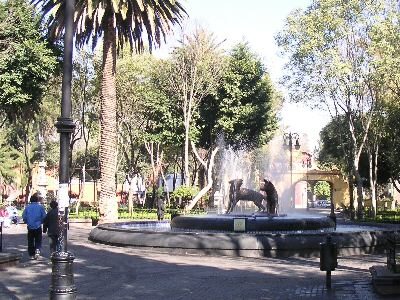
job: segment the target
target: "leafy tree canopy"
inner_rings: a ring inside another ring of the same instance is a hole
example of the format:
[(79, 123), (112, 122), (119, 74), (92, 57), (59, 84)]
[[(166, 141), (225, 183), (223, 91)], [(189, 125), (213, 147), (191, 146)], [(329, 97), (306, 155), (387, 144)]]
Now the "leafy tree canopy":
[(5, 182), (10, 183), (14, 181), (16, 175), (14, 171), (14, 169), (17, 165), (18, 161), (20, 157), (19, 153), (8, 144), (5, 138), (4, 132), (0, 132), (0, 178)]
[[(340, 169), (343, 173), (348, 174), (349, 170), (348, 153), (350, 145), (349, 141), (350, 139), (348, 131), (344, 129), (347, 123), (344, 116), (340, 115), (330, 121), (320, 132), (321, 144), (321, 148), (318, 157), (320, 167), (329, 169), (334, 168)], [(391, 155), (393, 147), (389, 135), (382, 139), (380, 150), (378, 157), (378, 177), (377, 179), (379, 183), (386, 183), (391, 175), (390, 161), (398, 161), (398, 159), (393, 159), (393, 155)], [(369, 186), (369, 165), (367, 152), (365, 150), (361, 155), (358, 165), (360, 170), (360, 174), (363, 179), (364, 186)], [(397, 119), (393, 118), (391, 121), (392, 126)], [(359, 121), (355, 126), (361, 126)], [(396, 130), (391, 130), (389, 131), (393, 132)]]
[(203, 130), (203, 134), (201, 141), (203, 145), (207, 145), (215, 141), (217, 135), (223, 133), (225, 142), (235, 148), (254, 148), (268, 142), (272, 137), (274, 132), (277, 127), (276, 110), (276, 106), (280, 103), (280, 98), (271, 81), (260, 58), (250, 50), (249, 46), (245, 43), (240, 43), (233, 48), (227, 60), (227, 66), (224, 73), (222, 82), (216, 95), (209, 95), (206, 99), (205, 104), (201, 106), (201, 116), (199, 123)]
[(39, 110), (43, 88), (43, 84), (45, 84), (54, 71), (57, 65), (57, 58), (53, 50), (48, 45), (41, 34), (39, 19), (35, 16), (31, 7), (23, 0), (8, 0), (4, 2), (0, 2), (0, 111), (4, 112), (10, 121), (18, 117), (29, 118), (33, 117)]
[(318, 199), (330, 199), (331, 195), (331, 192), (330, 185), (328, 182), (324, 181), (318, 181), (315, 185), (314, 189), (314, 193)]

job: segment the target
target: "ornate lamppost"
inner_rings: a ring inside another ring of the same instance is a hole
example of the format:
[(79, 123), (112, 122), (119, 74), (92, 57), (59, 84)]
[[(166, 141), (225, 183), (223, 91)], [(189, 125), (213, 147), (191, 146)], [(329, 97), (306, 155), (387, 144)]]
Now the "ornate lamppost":
[(284, 146), (289, 150), (290, 154), (290, 181), (291, 197), (290, 204), (291, 208), (294, 208), (294, 200), (295, 198), (293, 184), (293, 141), (294, 143), (294, 147), (297, 151), (298, 150), (300, 149), (299, 138), (299, 134), (290, 132), (288, 133), (284, 133), (283, 137), (284, 141)]
[(65, 3), (65, 22), (63, 72), (62, 87), (61, 114), (55, 125), (60, 135), (60, 150), (59, 173), (58, 208), (59, 236), (56, 251), (51, 254), (52, 268), (52, 272), (50, 290), (50, 299), (76, 299), (76, 287), (74, 283), (73, 272), (73, 265), (74, 255), (67, 251), (67, 231), (68, 217), (69, 197), (68, 193), (69, 169), (69, 152), (70, 134), (74, 131), (75, 125), (71, 117), (72, 106), (71, 99), (72, 66), (73, 44), (73, 20), (75, 0), (67, 0)]

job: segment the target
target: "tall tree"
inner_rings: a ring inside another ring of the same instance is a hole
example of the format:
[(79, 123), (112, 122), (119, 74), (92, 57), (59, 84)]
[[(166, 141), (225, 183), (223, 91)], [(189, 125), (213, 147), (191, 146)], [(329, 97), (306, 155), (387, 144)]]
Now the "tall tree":
[[(278, 43), (289, 56), (289, 61), (287, 67), (290, 73), (284, 78), (290, 90), (290, 96), (293, 101), (303, 102), (312, 105), (321, 105), (329, 108), (334, 115), (345, 115), (350, 139), (350, 157), (352, 164), (352, 174), (355, 178), (357, 183), (357, 215), (361, 218), (363, 213), (362, 204), (363, 200), (362, 185), (362, 179), (358, 170), (360, 156), (364, 149), (372, 121), (380, 98), (375, 89), (373, 78), (376, 71), (372, 63), (375, 57), (374, 53), (370, 51), (372, 43), (371, 36), (371, 28), (385, 17), (384, 13), (385, 1), (376, 1), (372, 0), (364, 1), (352, 0), (343, 2), (339, 0), (319, 0), (313, 2), (305, 12), (297, 11), (287, 18), (284, 30), (277, 36)], [(357, 130), (355, 123), (356, 118), (361, 122), (362, 126)]]
[[(92, 140), (97, 141), (98, 125), (99, 114), (98, 107), (98, 95), (96, 87), (96, 76), (94, 65), (94, 55), (86, 49), (82, 49), (75, 57), (73, 61), (72, 94), (72, 116), (76, 126), (74, 131), (71, 136), (70, 145), (70, 165), (72, 171), (70, 175), (72, 177), (78, 168), (80, 175), (80, 184), (78, 201), (76, 203), (75, 210), (78, 212), (81, 200), (85, 193), (86, 177), (86, 169), (89, 159), (89, 146), (95, 144)], [(74, 147), (81, 151), (76, 152), (78, 159), (73, 160), (73, 151)]]
[(223, 60), (220, 48), (213, 35), (201, 28), (197, 28), (192, 34), (183, 34), (180, 47), (176, 48), (171, 55), (171, 58), (164, 72), (165, 74), (166, 89), (169, 93), (170, 97), (175, 98), (177, 102), (177, 108), (182, 115), (182, 120), (185, 131), (184, 155), (185, 185), (190, 186), (190, 172), (189, 168), (191, 136), (196, 129), (195, 124), (196, 117), (198, 117), (199, 109), (207, 95), (215, 93), (221, 79), (223, 67)]
[[(371, 135), (374, 137), (379, 137), (379, 151), (375, 151), (374, 155), (371, 155), (372, 148), (366, 147), (360, 156), (359, 165), (360, 176), (363, 178), (363, 184), (364, 188), (370, 188), (370, 192), (372, 203), (373, 214), (376, 209), (377, 196), (373, 194), (378, 190), (377, 185), (387, 184), (391, 178), (397, 178), (398, 174), (396, 167), (399, 161), (397, 157), (398, 149), (396, 141), (398, 140), (398, 134), (397, 130), (399, 123), (398, 118), (400, 113), (392, 107), (387, 109), (386, 116), (386, 121), (381, 126), (386, 126), (379, 131), (388, 133), (380, 137), (377, 135)], [(350, 140), (349, 133), (346, 129), (346, 120), (344, 116), (339, 116), (334, 118), (322, 129), (320, 134), (321, 144), (318, 159), (320, 167), (330, 169), (335, 168), (339, 168), (343, 174), (347, 175), (351, 174), (352, 164), (348, 155)], [(350, 177), (348, 181), (349, 187), (349, 191), (353, 191), (354, 181)], [(356, 126), (361, 127), (361, 122), (357, 120)], [(368, 143), (372, 142), (368, 136)], [(374, 145), (376, 141), (372, 141)], [(371, 156), (374, 158), (372, 162)]]
[[(101, 188), (99, 201), (100, 215), (101, 221), (117, 219), (117, 208), (115, 178), (117, 163), (117, 131), (116, 114), (117, 104), (115, 76), (116, 70), (116, 51), (127, 43), (131, 48), (141, 52), (144, 48), (143, 30), (146, 30), (150, 50), (155, 46), (160, 45), (161, 41), (172, 28), (173, 24), (180, 24), (186, 13), (179, 0), (156, 0), (152, 1), (132, 0), (76, 0), (74, 25), (76, 45), (80, 46), (90, 41), (95, 45), (100, 37), (103, 36), (103, 56), (102, 71), (100, 121), (101, 126), (100, 149)], [(30, 0), (42, 10), (43, 16), (50, 31), (51, 36), (59, 40), (62, 35), (64, 27), (64, 10), (67, 0)]]
[(400, 108), (399, 103), (394, 102), (390, 105), (388, 105), (387, 110), (385, 116), (385, 128), (384, 130), (385, 134), (382, 139), (380, 146), (381, 149), (379, 163), (384, 165), (378, 168), (378, 175), (383, 171), (387, 171), (387, 175), (390, 179), (390, 180), (394, 185), (398, 192), (400, 192), (400, 188), (399, 184), (400, 180), (400, 155), (399, 157), (400, 149)]
[(44, 85), (55, 70), (57, 63), (57, 57), (44, 38), (41, 33), (40, 21), (32, 9), (25, 0), (9, 0), (0, 2), (0, 111), (4, 113), (10, 121), (14, 121), (19, 118), (26, 120), (34, 118), (39, 111)]
[[(7, 120), (2, 120), (1, 124), (5, 140), (12, 149), (12, 153), (19, 155), (11, 157), (21, 163), (22, 175), (22, 187), (25, 187), (26, 202), (31, 191), (32, 181), (33, 160), (39, 158), (38, 138), (40, 131), (44, 132), (47, 114), (43, 114), (43, 94), (46, 89), (46, 84), (57, 69), (57, 52), (48, 43), (42, 34), (40, 20), (30, 5), (25, 0), (0, 1), (0, 108), (1, 116), (5, 116)], [(10, 157), (6, 148), (3, 158)], [(4, 162), (4, 169), (8, 164)]]
[(3, 185), (4, 183), (8, 183), (12, 184), (15, 183), (15, 176), (16, 178), (15, 169), (17, 166), (20, 155), (18, 153), (15, 149), (11, 147), (5, 138), (5, 134), (3, 130), (0, 134), (0, 185)]
[[(145, 162), (150, 161), (152, 172), (151, 181), (154, 192), (158, 185), (158, 178), (163, 169), (164, 148), (173, 144), (181, 144), (180, 123), (174, 104), (158, 86), (162, 62), (147, 54), (136, 55), (132, 56), (127, 52), (117, 60), (117, 79), (118, 111), (117, 109), (119, 137), (119, 151), (121, 159), (121, 164), (131, 188), (128, 194), (128, 207), (132, 208), (132, 195), (133, 181), (131, 181), (135, 174), (143, 173), (143, 166)], [(152, 207), (154, 200), (153, 197), (147, 206)]]
[(223, 74), (222, 80), (215, 95), (208, 95), (205, 99), (204, 103), (200, 108), (200, 117), (197, 121), (198, 125), (201, 129), (201, 134), (199, 138), (199, 142), (201, 146), (207, 148), (216, 143), (218, 135), (222, 133), (227, 146), (231, 146), (236, 149), (253, 149), (267, 143), (273, 136), (274, 132), (277, 128), (277, 122), (276, 113), (277, 109), (281, 103), (281, 97), (273, 86), (265, 67), (259, 57), (251, 51), (250, 47), (245, 43), (239, 43), (233, 47), (227, 59), (226, 67)]
[[(272, 138), (277, 125), (276, 111), (281, 102), (281, 97), (275, 89), (261, 60), (249, 47), (246, 43), (239, 43), (233, 47), (226, 59), (226, 63), (222, 77), (216, 93), (207, 95), (200, 107), (200, 117), (196, 120), (198, 131), (196, 138), (198, 146), (205, 149), (208, 157), (214, 153), (210, 150), (219, 144), (218, 139), (223, 134), (225, 145), (219, 145), (225, 148), (229, 146), (235, 149), (245, 149), (250, 151), (266, 143)], [(209, 165), (202, 163), (204, 170), (209, 172), (206, 178), (211, 178), (211, 169)], [(208, 187), (214, 180), (207, 179)], [(222, 161), (217, 159), (216, 165)]]

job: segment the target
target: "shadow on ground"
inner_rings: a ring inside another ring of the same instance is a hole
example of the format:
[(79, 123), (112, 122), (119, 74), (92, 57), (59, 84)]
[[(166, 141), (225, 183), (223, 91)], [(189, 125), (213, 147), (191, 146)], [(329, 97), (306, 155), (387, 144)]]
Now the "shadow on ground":
[[(324, 287), (325, 273), (319, 270), (319, 261), (315, 258), (291, 258), (283, 259), (261, 258), (242, 258), (173, 254), (162, 253), (155, 251), (95, 244), (86, 239), (91, 228), (85, 225), (72, 224), (69, 234), (69, 249), (76, 257), (74, 264), (74, 277), (78, 292), (78, 299), (300, 299), (314, 295), (316, 299), (343, 299), (346, 295), (350, 297), (344, 299), (380, 299), (368, 286), (370, 279), (368, 268), (372, 264), (383, 263), (383, 257), (377, 256), (364, 256), (357, 259), (348, 259), (339, 260), (339, 269), (332, 275), (333, 293), (329, 294)], [(26, 252), (26, 238), (24, 225), (20, 224), (4, 235), (4, 251), (23, 252), (23, 257), (19, 265), (0, 272), (0, 299), (47, 299), (51, 277), (51, 264), (49, 263), (48, 242), (46, 237), (43, 242), (43, 257), (36, 261), (29, 261)], [(343, 295), (342, 290), (350, 290), (354, 281), (361, 278), (367, 287), (362, 293), (353, 288), (351, 293)], [(364, 298), (367, 294), (373, 298)]]

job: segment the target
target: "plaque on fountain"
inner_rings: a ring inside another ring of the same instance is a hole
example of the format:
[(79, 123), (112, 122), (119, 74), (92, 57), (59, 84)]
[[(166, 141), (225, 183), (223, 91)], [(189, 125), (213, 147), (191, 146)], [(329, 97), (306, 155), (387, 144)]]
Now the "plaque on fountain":
[(246, 218), (235, 218), (233, 219), (234, 223), (234, 232), (245, 232), (246, 230)]

